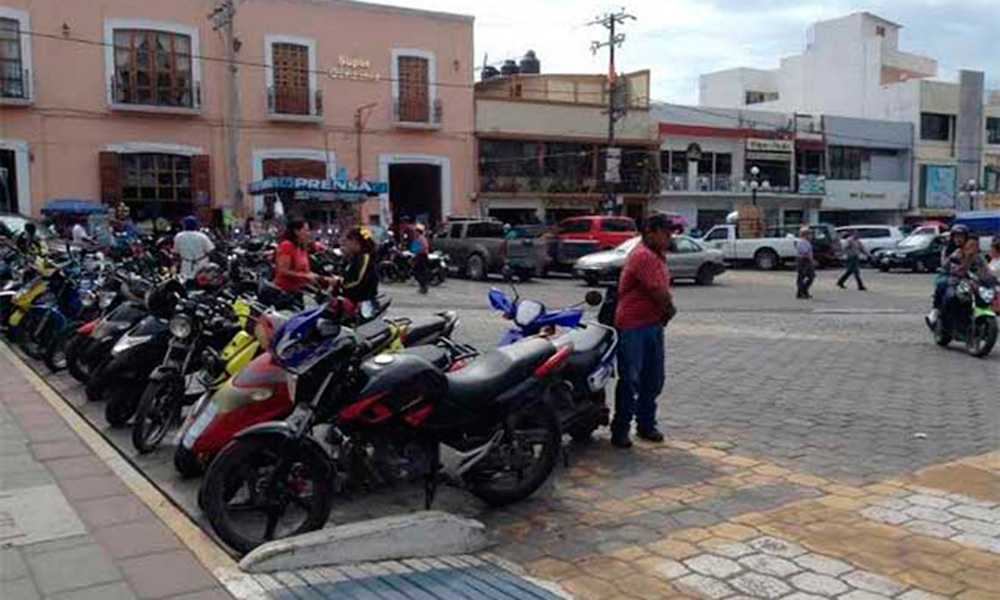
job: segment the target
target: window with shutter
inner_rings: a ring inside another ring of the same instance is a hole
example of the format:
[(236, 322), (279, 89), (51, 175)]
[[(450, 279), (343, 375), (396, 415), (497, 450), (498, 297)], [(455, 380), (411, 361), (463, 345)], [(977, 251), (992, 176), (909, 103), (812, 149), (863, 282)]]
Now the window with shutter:
[(195, 106), (195, 91), (192, 73), (192, 44), (190, 36), (168, 31), (129, 29), (114, 29), (114, 67), (112, 97), (115, 103), (190, 108)]
[(409, 56), (398, 56), (398, 121), (407, 122), (425, 123), (430, 122), (431, 111), (429, 71), (429, 60), (423, 57)]
[(309, 50), (307, 46), (287, 43), (276, 43), (272, 45), (274, 77), (274, 101), (273, 108), (275, 113), (279, 114), (310, 115), (309, 84)]
[(192, 158), (189, 156), (153, 153), (121, 154), (124, 181), (122, 191), (125, 202), (160, 202), (191, 203), (193, 199), (192, 170)]
[(0, 98), (18, 98), (22, 99), (28, 97), (26, 81), (26, 68), (23, 62), (21, 47), (22, 42), (19, 21), (15, 19), (0, 18)]

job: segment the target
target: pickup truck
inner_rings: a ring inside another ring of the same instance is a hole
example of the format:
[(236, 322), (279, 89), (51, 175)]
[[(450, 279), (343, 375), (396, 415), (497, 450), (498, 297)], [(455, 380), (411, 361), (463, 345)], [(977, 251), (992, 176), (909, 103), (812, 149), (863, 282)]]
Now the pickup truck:
[(516, 276), (523, 281), (544, 273), (548, 259), (546, 245), (531, 238), (509, 239), (503, 223), (493, 220), (462, 220), (445, 222), (433, 236), (432, 248), (449, 256), (452, 264), (460, 273), (474, 280), (486, 280), (491, 273), (500, 273), (506, 276)]
[(710, 229), (700, 241), (703, 246), (720, 250), (723, 254), (724, 260), (729, 264), (752, 263), (760, 270), (771, 270), (779, 268), (783, 262), (794, 260), (796, 255), (795, 247), (797, 238), (792, 236), (770, 237), (746, 239), (738, 239), (737, 225), (719, 225)]

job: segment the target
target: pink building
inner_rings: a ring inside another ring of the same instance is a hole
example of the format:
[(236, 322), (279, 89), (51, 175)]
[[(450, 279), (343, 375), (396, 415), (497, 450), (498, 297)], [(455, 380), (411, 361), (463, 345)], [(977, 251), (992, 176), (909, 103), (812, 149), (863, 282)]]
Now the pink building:
[[(46, 202), (61, 198), (98, 199), (110, 204), (124, 200), (138, 220), (155, 216), (171, 217), (233, 206), (237, 190), (231, 185), (226, 120), (230, 100), (225, 36), (208, 17), (222, 0), (0, 0), (0, 166), (1, 210), (37, 215)], [(250, 0), (238, 3), (234, 20), (239, 99), (237, 159), (240, 189), (245, 193), (248, 182), (279, 176), (320, 178), (339, 177), (389, 182), (389, 195), (366, 201), (364, 212), (385, 222), (393, 215), (437, 221), (449, 215), (469, 213), (474, 174), (473, 21), (471, 17), (340, 0)], [(320, 219), (332, 204), (316, 196), (299, 198), (286, 210)], [(262, 196), (241, 199), (243, 214), (260, 213), (267, 204)]]

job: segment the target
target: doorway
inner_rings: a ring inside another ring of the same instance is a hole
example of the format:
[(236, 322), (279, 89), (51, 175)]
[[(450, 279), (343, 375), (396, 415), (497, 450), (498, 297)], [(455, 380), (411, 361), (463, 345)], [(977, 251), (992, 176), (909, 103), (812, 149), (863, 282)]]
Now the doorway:
[(12, 150), (0, 150), (0, 212), (7, 213), (18, 213), (18, 185), (16, 163), (16, 153)]
[(423, 222), (433, 229), (442, 221), (442, 211), (441, 166), (432, 164), (412, 163), (393, 163), (388, 166), (389, 198), (393, 223), (399, 223), (405, 216), (412, 222)]

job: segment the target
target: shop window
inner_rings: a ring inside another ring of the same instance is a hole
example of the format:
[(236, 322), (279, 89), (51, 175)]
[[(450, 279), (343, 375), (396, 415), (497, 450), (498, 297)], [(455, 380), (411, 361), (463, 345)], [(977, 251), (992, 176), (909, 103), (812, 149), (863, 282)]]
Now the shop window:
[(124, 176), (124, 184), (122, 190), (123, 199), (127, 202), (162, 202), (189, 203), (193, 201), (192, 184), (192, 160), (189, 156), (147, 153), (125, 154), (121, 157)]
[(920, 130), (922, 140), (935, 141), (949, 141), (951, 137), (950, 125), (953, 117), (949, 115), (932, 113), (921, 113)]
[(865, 150), (862, 148), (842, 146), (829, 146), (830, 160), (830, 177), (834, 180), (862, 180), (862, 163), (864, 159)]
[(396, 112), (397, 120), (401, 122), (420, 123), (427, 123), (431, 120), (430, 60), (426, 57), (405, 55), (397, 56), (397, 70), (398, 96), (396, 100)]
[(21, 20), (12, 18), (0, 18), (0, 98), (29, 99), (29, 70), (26, 59), (24, 46), (27, 42), (21, 32), (22, 26)]
[(790, 162), (783, 161), (759, 160), (755, 160), (747, 163), (746, 168), (747, 172), (745, 175), (747, 182), (751, 181), (753, 177), (749, 170), (754, 166), (757, 166), (759, 170), (758, 178), (761, 183), (767, 182), (771, 190), (788, 190), (791, 186), (791, 175), (790, 171), (791, 167)]
[(797, 170), (797, 174), (808, 175), (824, 175), (824, 165), (825, 155), (823, 150), (801, 150), (796, 154)]
[(114, 29), (114, 73), (112, 79), (112, 98), (114, 103), (118, 104), (189, 108), (196, 107), (196, 89), (193, 76), (192, 43), (191, 36), (170, 31), (135, 29)]
[(1000, 145), (1000, 117), (987, 117), (986, 120), (987, 143)]

